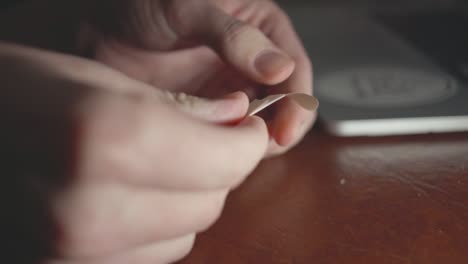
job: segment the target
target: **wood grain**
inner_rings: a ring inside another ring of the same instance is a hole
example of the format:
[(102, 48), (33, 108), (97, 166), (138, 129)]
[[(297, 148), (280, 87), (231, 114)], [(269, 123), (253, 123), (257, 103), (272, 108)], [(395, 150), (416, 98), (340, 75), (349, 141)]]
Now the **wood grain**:
[(180, 263), (397, 263), (468, 263), (468, 133), (437, 135), (405, 136), (380, 138), (335, 138), (314, 129), (297, 148), (283, 156), (264, 161), (248, 180), (230, 196), (221, 218), (211, 229), (200, 235), (191, 254)]

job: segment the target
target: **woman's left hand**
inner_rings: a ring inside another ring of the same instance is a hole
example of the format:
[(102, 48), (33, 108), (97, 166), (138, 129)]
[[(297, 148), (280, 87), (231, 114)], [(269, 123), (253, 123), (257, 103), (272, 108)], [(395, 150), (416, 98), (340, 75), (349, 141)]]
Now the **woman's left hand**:
[[(312, 69), (310, 61), (288, 17), (272, 0), (171, 0), (167, 1), (155, 0), (142, 0), (138, 1), (122, 0), (120, 1), (98, 1), (92, 6), (90, 19), (81, 28), (82, 47), (91, 53), (94, 58), (135, 78), (164, 89), (205, 97), (216, 98), (231, 92), (239, 90), (245, 91), (251, 99), (264, 97), (271, 94), (284, 93), (312, 93)], [(307, 112), (299, 107), (292, 101), (284, 100), (263, 116), (268, 124), (271, 138), (268, 156), (283, 153), (299, 142), (314, 122), (316, 113)]]

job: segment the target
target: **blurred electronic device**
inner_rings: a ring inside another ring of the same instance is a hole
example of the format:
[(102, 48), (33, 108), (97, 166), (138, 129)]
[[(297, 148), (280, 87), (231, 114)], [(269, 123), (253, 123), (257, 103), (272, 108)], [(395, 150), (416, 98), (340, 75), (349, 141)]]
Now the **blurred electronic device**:
[(286, 8), (314, 64), (314, 93), (320, 102), (319, 119), (327, 130), (336, 135), (343, 136), (369, 136), (464, 131), (468, 131), (468, 35), (465, 30), (468, 26), (468, 17), (453, 13), (420, 13), (401, 15), (372, 15), (366, 12), (361, 12), (330, 8), (316, 8), (305, 5)]

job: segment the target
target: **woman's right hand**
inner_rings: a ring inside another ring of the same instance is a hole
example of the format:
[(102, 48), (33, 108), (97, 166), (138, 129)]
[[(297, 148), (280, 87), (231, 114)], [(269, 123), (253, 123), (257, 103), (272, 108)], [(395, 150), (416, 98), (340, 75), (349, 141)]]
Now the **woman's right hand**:
[(103, 65), (87, 60), (8, 44), (0, 42), (0, 67), (2, 88), (0, 92), (0, 116), (4, 123), (1, 140), (5, 150), (9, 151), (8, 177), (26, 181), (17, 185), (31, 189), (26, 194), (45, 197), (59, 231), (57, 241), (57, 255), (46, 262), (55, 264), (128, 263), (163, 263), (175, 261), (188, 253), (192, 247), (196, 234), (208, 228), (219, 217), (228, 192), (242, 182), (264, 156), (268, 141), (268, 132), (265, 124), (260, 118), (250, 117), (233, 127), (219, 124), (241, 119), (247, 110), (248, 101), (245, 94), (239, 93), (215, 101), (197, 100), (168, 100), (165, 94), (150, 86), (132, 79)]

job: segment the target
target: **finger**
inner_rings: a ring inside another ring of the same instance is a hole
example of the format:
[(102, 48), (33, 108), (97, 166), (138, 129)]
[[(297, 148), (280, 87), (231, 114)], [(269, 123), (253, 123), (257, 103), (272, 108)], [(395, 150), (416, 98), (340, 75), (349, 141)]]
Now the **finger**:
[(187, 255), (192, 248), (195, 241), (195, 234), (191, 234), (180, 237), (147, 245), (132, 249), (110, 256), (92, 259), (78, 260), (56, 260), (47, 262), (47, 264), (121, 264), (136, 263), (143, 264), (166, 263), (172, 263), (181, 259)]
[(195, 234), (191, 234), (182, 237), (145, 246), (104, 259), (100, 261), (95, 264), (116, 264), (139, 263), (144, 264), (167, 263), (172, 263), (181, 259), (187, 255), (191, 250), (195, 241)]
[(245, 115), (247, 111), (249, 103), (247, 95), (242, 92), (235, 92), (227, 95), (220, 99), (207, 99), (193, 96), (182, 93), (175, 94), (175, 93), (166, 92), (165, 94), (167, 99), (175, 105), (180, 110), (197, 118), (211, 122), (220, 123), (232, 123), (241, 120)]
[(184, 0), (182, 1), (169, 1), (165, 10), (168, 23), (174, 32), (183, 40), (194, 40), (208, 45), (215, 49), (222, 58), (229, 64), (236, 69), (257, 82), (270, 85), (279, 83), (288, 78), (294, 69), (294, 62), (290, 57), (267, 38), (259, 29), (241, 21), (229, 15), (215, 6), (205, 1)]
[[(270, 93), (299, 93), (312, 94), (312, 68), (311, 63), (288, 17), (280, 10), (276, 8), (265, 23), (269, 24), (272, 31), (266, 32), (277, 45), (289, 54), (295, 61), (296, 67), (290, 78), (283, 83), (272, 89)], [(289, 99), (278, 103), (276, 106), (275, 116), (272, 125), (272, 135), (276, 142), (281, 146), (291, 147), (300, 140), (312, 125), (316, 117), (316, 112), (306, 111)]]
[(212, 78), (204, 84), (203, 88), (197, 91), (197, 96), (202, 96), (208, 98), (217, 98), (234, 91), (240, 91), (246, 94), (249, 99), (249, 101), (258, 98), (259, 91), (258, 90), (258, 83), (249, 79), (238, 71), (234, 71), (227, 65), (221, 65), (216, 71)]
[(271, 138), (269, 142), (268, 148), (266, 153), (265, 158), (266, 159), (278, 156), (283, 154), (287, 152), (290, 148), (291, 147), (286, 146), (282, 146), (278, 145), (278, 144), (274, 138)]
[[(32, 77), (37, 78), (42, 78), (52, 83), (44, 87), (37, 88), (32, 92), (38, 92), (38, 96), (44, 97), (52, 95), (47, 92), (52, 89), (56, 89), (55, 93), (71, 93), (65, 87), (61, 90), (54, 86), (56, 83), (49, 81), (53, 78), (60, 78), (64, 80), (55, 80), (55, 82), (72, 83), (84, 90), (91, 90), (91, 86), (95, 90), (102, 90), (106, 92), (126, 94), (139, 93), (149, 93), (155, 88), (130, 78), (118, 71), (94, 61), (74, 56), (22, 46), (10, 44), (0, 43), (2, 51), (11, 54), (11, 58), (25, 65), (29, 65), (34, 71), (35, 75), (25, 80), (26, 81), (34, 80)], [(55, 95), (54, 99), (60, 102), (61, 97)], [(38, 97), (30, 96), (38, 102)]]
[(130, 189), (113, 184), (83, 184), (72, 193), (63, 196), (54, 208), (60, 222), (60, 227), (65, 233), (59, 243), (61, 255), (68, 258), (93, 258), (111, 255), (124, 250), (137, 247), (158, 241), (169, 240), (187, 234), (201, 232), (213, 224), (220, 215), (229, 190), (223, 190), (201, 193), (170, 192), (138, 189)]
[(131, 100), (124, 98), (96, 98), (87, 105), (80, 114), (82, 143), (79, 155), (82, 176), (93, 178), (100, 175), (105, 181), (109, 178), (130, 184), (146, 186), (157, 186), (166, 188), (195, 190), (229, 188), (241, 182), (256, 166), (262, 158), (266, 150), (268, 135), (264, 121), (256, 117), (250, 117), (237, 126), (226, 127), (199, 120), (175, 110), (167, 105), (156, 102), (151, 98), (144, 97)]
[(299, 106), (291, 100), (288, 99), (283, 102), (278, 103), (275, 107), (276, 107), (276, 113), (273, 121), (272, 136), (277, 144), (284, 147), (290, 147), (294, 145), (300, 141), (305, 134), (311, 127), (313, 123), (316, 118), (316, 112), (311, 112), (304, 109)]

